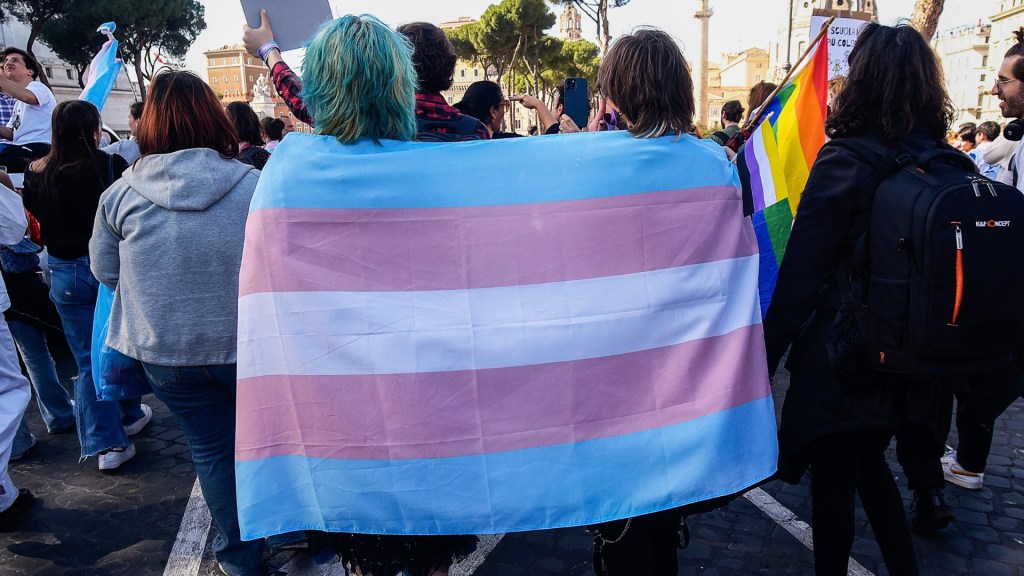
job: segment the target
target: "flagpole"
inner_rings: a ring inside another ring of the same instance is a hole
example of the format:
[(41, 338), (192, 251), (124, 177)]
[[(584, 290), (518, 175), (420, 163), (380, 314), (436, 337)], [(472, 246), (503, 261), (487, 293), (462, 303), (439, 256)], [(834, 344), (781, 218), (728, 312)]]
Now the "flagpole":
[(791, 78), (799, 69), (808, 54), (817, 48), (819, 42), (826, 32), (828, 28), (837, 17), (831, 15), (823, 24), (821, 28), (808, 47), (800, 56), (797, 61), (787, 73), (783, 79), (776, 87), (770, 95), (766, 98), (753, 117), (746, 122), (742, 129), (745, 131), (751, 126), (755, 125), (762, 116), (766, 108), (764, 104), (769, 102), (784, 88)]

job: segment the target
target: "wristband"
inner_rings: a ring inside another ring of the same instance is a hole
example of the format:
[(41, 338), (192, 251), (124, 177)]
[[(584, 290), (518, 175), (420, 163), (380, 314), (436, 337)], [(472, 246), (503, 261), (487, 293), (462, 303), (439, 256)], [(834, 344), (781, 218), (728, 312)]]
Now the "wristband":
[(276, 49), (280, 50), (278, 45), (275, 41), (271, 40), (263, 45), (257, 49), (257, 56), (266, 63), (267, 58), (272, 50)]

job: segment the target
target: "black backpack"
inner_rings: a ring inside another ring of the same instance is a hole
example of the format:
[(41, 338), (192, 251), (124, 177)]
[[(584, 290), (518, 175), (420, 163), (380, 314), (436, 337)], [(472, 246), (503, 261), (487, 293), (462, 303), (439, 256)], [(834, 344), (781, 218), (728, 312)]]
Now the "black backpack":
[(719, 130), (713, 133), (710, 137), (711, 138), (721, 145), (729, 148), (735, 152), (738, 152), (745, 142), (746, 136), (742, 130), (736, 131), (731, 137), (724, 131)]
[(1011, 362), (1013, 352), (1024, 348), (1024, 195), (1015, 188), (980, 176), (970, 158), (948, 146), (937, 147), (915, 157), (867, 138), (838, 138), (827, 145), (846, 147), (870, 162), (877, 170), (868, 231), (859, 241), (854, 262), (839, 265), (836, 276), (843, 302), (828, 342), (830, 359), (841, 381), (861, 381), (864, 365), (881, 371), (938, 376), (956, 376), (991, 370)]
[(481, 136), (476, 132), (479, 121), (475, 118), (467, 115), (463, 115), (455, 120), (430, 120), (417, 117), (417, 131), (416, 140), (424, 142), (457, 142), (477, 140), (482, 140)]

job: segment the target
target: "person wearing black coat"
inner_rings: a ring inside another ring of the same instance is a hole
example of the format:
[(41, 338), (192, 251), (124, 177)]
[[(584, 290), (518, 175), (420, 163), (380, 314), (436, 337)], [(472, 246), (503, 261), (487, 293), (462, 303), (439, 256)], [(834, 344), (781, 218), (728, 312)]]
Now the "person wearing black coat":
[(854, 495), (859, 495), (890, 575), (918, 574), (918, 570), (902, 500), (884, 455), (896, 430), (900, 432), (899, 458), (917, 494), (918, 516), (914, 528), (935, 529), (953, 518), (941, 497), (942, 473), (939, 461), (950, 424), (952, 383), (930, 378), (912, 378), (872, 372), (858, 385), (840, 385), (830, 364), (826, 346), (841, 301), (836, 272), (856, 270), (855, 246), (869, 225), (872, 195), (879, 179), (869, 161), (841, 144), (844, 137), (867, 136), (884, 146), (897, 148), (913, 156), (940, 145), (952, 113), (937, 63), (926, 41), (910, 26), (891, 27), (868, 24), (850, 55), (850, 77), (827, 123), (827, 133), (834, 139), (819, 152), (801, 198), (772, 301), (764, 321), (769, 371), (772, 375), (788, 349), (791, 378), (783, 408), (779, 434), (779, 477), (793, 484), (810, 468), (815, 569), (818, 575), (846, 574), (854, 533)]

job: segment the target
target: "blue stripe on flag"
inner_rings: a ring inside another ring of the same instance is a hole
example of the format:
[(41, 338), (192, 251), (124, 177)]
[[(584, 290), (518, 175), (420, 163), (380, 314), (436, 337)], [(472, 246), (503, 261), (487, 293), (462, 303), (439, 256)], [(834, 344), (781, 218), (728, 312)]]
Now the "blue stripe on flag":
[(92, 102), (101, 113), (105, 103), (115, 84), (122, 65), (121, 61), (117, 59), (117, 50), (118, 42), (115, 38), (107, 41), (90, 65), (89, 82), (78, 99)]
[(759, 256), (760, 264), (758, 278), (758, 285), (760, 304), (762, 316), (766, 313), (772, 297), (778, 276), (779, 267), (765, 217), (765, 212), (761, 210), (752, 215), (752, 220), (759, 250)]
[[(721, 185), (727, 181), (740, 188), (735, 166), (725, 161), (721, 146), (686, 135), (672, 135), (654, 139), (635, 139), (625, 130), (595, 134), (562, 135), (556, 138), (514, 139), (440, 144), (432, 143), (384, 141), (378, 146), (367, 140), (344, 146), (331, 137), (290, 133), (276, 149), (259, 182), (250, 209), (283, 208), (325, 208), (374, 209), (490, 206), (576, 200)], [(535, 170), (508, 170), (504, 177), (476, 172), (476, 166), (491, 166), (496, 155), (511, 163), (544, 158)], [(613, 179), (604, 170), (584, 172), (559, 168), (581, 163), (586, 155), (586, 163), (620, 173)], [(303, 187), (295, 187), (289, 166), (304, 166)], [(650, 166), (677, 165), (677, 170), (650, 169)], [(409, 162), (402, 162), (401, 154), (414, 150)], [(578, 146), (566, 146), (566, 139), (578, 141)], [(272, 169), (279, 162), (287, 169)], [(596, 139), (603, 139), (602, 145), (594, 145)]]
[(485, 534), (591, 524), (663, 510), (741, 491), (772, 475), (776, 469), (777, 451), (775, 437), (763, 431), (774, 428), (775, 414), (771, 396), (677, 425), (584, 442), (480, 455), (422, 460), (383, 461), (330, 459), (287, 456), (235, 463), (242, 538), (251, 539), (297, 530), (386, 534)]

